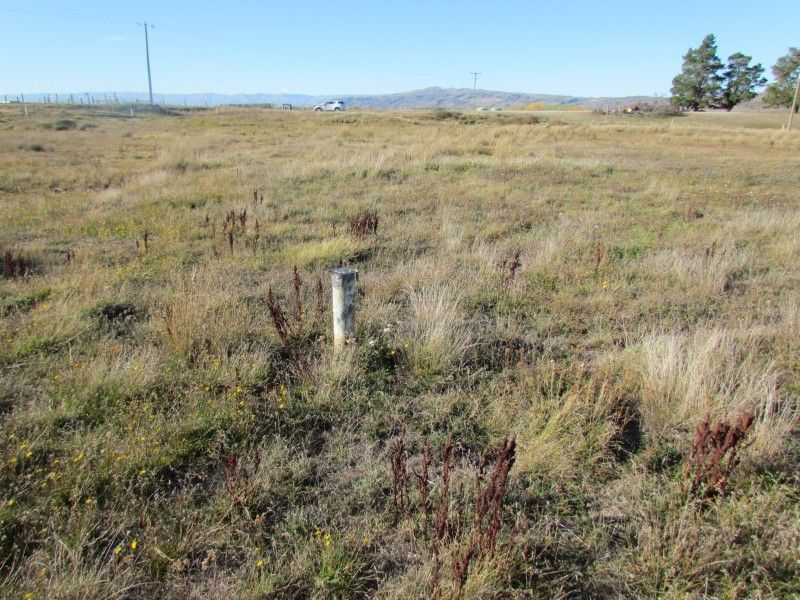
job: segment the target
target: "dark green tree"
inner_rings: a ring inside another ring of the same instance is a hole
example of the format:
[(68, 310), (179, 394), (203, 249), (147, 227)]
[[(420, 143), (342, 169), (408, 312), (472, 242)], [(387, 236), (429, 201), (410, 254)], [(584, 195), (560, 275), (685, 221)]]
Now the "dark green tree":
[(688, 108), (695, 111), (715, 104), (719, 98), (721, 77), (719, 73), (722, 68), (722, 64), (716, 53), (717, 49), (714, 34), (708, 34), (697, 49), (691, 48), (684, 54), (682, 72), (673, 79), (671, 91), (672, 95), (671, 101), (673, 105)]
[(772, 68), (772, 71), (775, 81), (768, 86), (764, 98), (764, 104), (768, 106), (777, 106), (790, 107), (793, 100), (795, 87), (797, 80), (800, 75), (800, 49), (792, 47), (787, 55), (780, 57)]
[(718, 102), (714, 103), (716, 107), (723, 108), (729, 111), (738, 104), (754, 98), (757, 94), (755, 90), (765, 85), (767, 80), (763, 75), (765, 68), (760, 64), (750, 65), (752, 58), (739, 52), (729, 56), (727, 64), (722, 74), (722, 80)]

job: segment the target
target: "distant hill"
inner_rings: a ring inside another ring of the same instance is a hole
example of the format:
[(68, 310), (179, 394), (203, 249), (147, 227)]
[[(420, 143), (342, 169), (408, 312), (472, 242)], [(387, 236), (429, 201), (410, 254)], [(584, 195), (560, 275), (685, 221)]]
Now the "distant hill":
[[(419, 90), (383, 95), (348, 96), (336, 98), (343, 100), (349, 106), (390, 109), (415, 108), (469, 108), (475, 104), (480, 107), (500, 108), (537, 103), (578, 106), (589, 108), (606, 107), (609, 98), (592, 98), (563, 95), (494, 91), (480, 89), (474, 92), (469, 88), (450, 88), (430, 87)], [(610, 98), (612, 106), (625, 105), (646, 101), (652, 101), (652, 97), (637, 96), (635, 97)]]
[[(289, 104), (300, 107), (312, 106), (326, 100), (343, 100), (348, 107), (387, 109), (434, 108), (468, 108), (473, 106), (473, 90), (469, 88), (451, 88), (429, 87), (423, 89), (397, 93), (377, 95), (317, 95), (295, 94), (228, 94), (206, 93), (180, 94), (154, 94), (155, 102), (161, 104), (198, 106), (213, 106), (239, 104)], [(480, 89), (475, 92), (476, 105), (488, 108), (505, 108), (517, 105), (540, 103), (591, 108), (605, 108), (610, 100), (612, 108), (653, 101), (652, 96), (604, 97), (582, 97), (563, 95), (494, 91)], [(145, 102), (148, 96), (143, 93), (124, 92), (115, 94), (120, 102)], [(112, 93), (90, 92), (90, 96), (97, 102), (114, 97)], [(47, 94), (26, 94), (27, 101), (40, 102), (46, 98)], [(87, 93), (73, 93), (74, 102), (87, 101)], [(57, 96), (62, 102), (71, 95), (61, 93)], [(9, 95), (9, 101), (17, 96)], [(52, 100), (56, 95), (50, 94)]]

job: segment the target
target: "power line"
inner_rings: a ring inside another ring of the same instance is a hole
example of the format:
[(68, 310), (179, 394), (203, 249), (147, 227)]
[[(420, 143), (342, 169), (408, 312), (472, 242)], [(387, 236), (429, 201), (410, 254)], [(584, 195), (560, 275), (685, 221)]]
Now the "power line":
[(473, 77), (473, 106), (474, 110), (477, 110), (476, 92), (477, 78), (483, 73), (477, 72), (470, 72), (470, 73)]

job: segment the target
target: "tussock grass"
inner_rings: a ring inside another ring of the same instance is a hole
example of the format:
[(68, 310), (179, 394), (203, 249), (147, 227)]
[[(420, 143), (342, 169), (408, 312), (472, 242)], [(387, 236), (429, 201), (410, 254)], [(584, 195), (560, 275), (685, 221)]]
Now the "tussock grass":
[[(0, 282), (0, 595), (64, 598), (102, 597), (405, 598), (430, 596), (434, 578), (442, 597), (787, 597), (798, 589), (797, 426), (800, 395), (797, 204), (800, 136), (780, 133), (780, 114), (700, 114), (670, 121), (610, 119), (591, 114), (350, 113), (336, 116), (225, 107), (212, 111), (163, 111), (131, 118), (92, 107), (36, 107), (28, 119), (9, 104), (0, 107), (1, 247), (14, 253)], [(697, 498), (684, 474), (698, 422), (735, 421), (745, 411), (755, 418), (712, 502)], [(353, 342), (334, 354), (330, 337), (329, 268), (345, 265), (359, 268), (357, 333)], [(392, 508), (393, 474), (405, 472), (407, 500)], [(502, 495), (490, 483), (498, 463), (506, 464)], [(278, 332), (268, 309), (280, 305), (286, 327)], [(511, 438), (516, 441), (514, 461), (497, 461)], [(444, 471), (448, 470), (448, 512), (443, 516)], [(18, 256), (30, 258), (28, 273), (17, 274)], [(429, 510), (418, 510), (424, 488)]]
[(745, 412), (757, 415), (754, 430), (753, 452), (758, 455), (773, 455), (779, 453), (798, 420), (798, 407), (792, 399), (779, 397), (777, 376), (773, 364), (758, 357), (758, 338), (745, 332), (737, 337), (733, 332), (717, 329), (706, 330), (700, 329), (691, 336), (676, 334), (651, 334), (642, 340), (643, 367), (641, 412), (645, 430), (656, 436), (675, 430), (683, 423), (696, 423), (706, 414), (716, 418), (733, 418)]
[(533, 371), (523, 374), (524, 380), (518, 394), (522, 394), (522, 407), (517, 414), (509, 416), (519, 429), (518, 437), (520, 452), (517, 468), (522, 472), (563, 481), (578, 476), (583, 469), (596, 470), (610, 458), (614, 436), (618, 433), (619, 424), (612, 418), (617, 400), (613, 396), (614, 392), (606, 382), (598, 386), (595, 382), (573, 382), (571, 377), (558, 371), (552, 363), (537, 366)]
[(408, 291), (409, 321), (407, 327), (400, 334), (407, 340), (404, 344), (409, 366), (420, 376), (441, 374), (457, 367), (471, 343), (469, 332), (461, 312), (459, 299), (451, 297), (451, 291), (442, 287), (413, 290)]

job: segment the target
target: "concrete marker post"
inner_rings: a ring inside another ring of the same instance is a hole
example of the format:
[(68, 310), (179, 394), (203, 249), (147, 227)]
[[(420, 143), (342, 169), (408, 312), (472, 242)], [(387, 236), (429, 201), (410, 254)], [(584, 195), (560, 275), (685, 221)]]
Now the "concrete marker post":
[(349, 268), (336, 268), (330, 270), (332, 282), (332, 309), (333, 317), (334, 349), (338, 351), (342, 348), (346, 340), (354, 334), (355, 328), (356, 292), (358, 270)]

